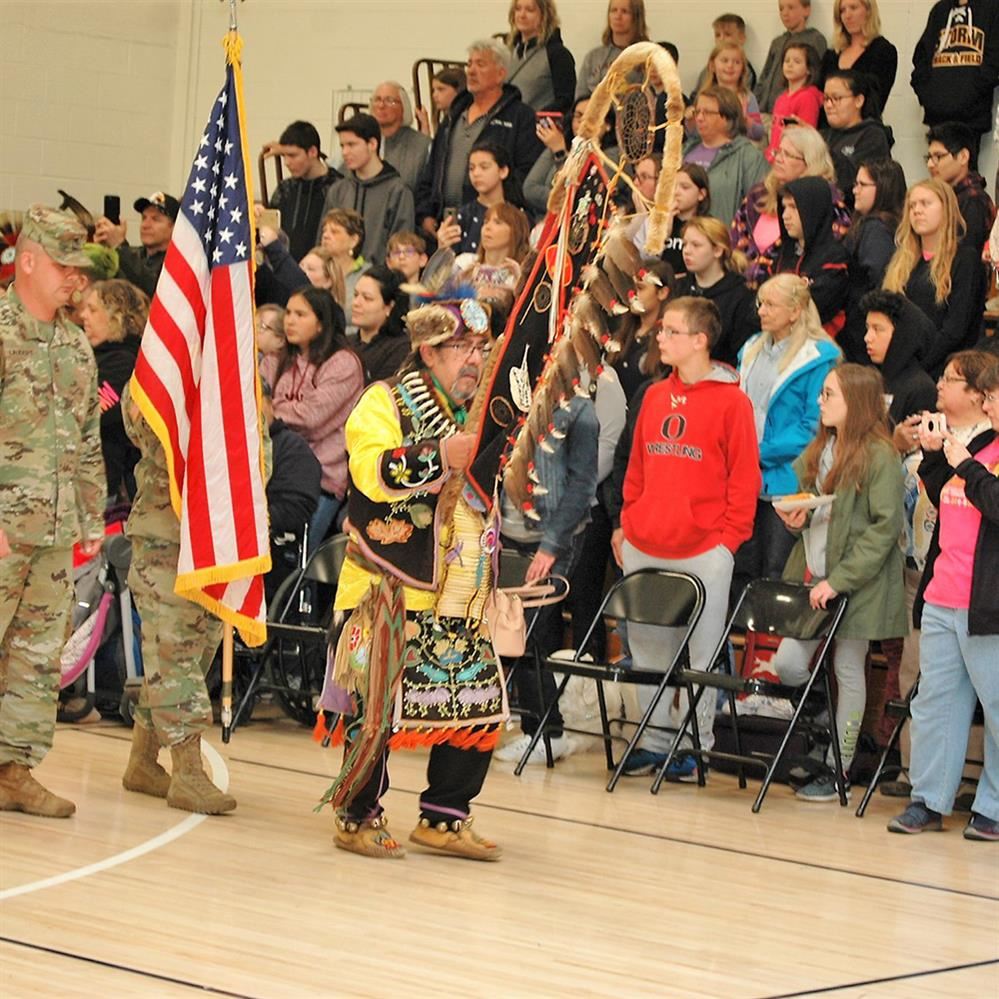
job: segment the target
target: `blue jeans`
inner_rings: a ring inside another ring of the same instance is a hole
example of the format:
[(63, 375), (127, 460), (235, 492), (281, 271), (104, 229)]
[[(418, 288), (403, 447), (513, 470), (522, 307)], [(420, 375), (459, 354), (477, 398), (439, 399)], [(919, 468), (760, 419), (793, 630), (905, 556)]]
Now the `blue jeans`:
[(922, 615), (919, 689), (912, 705), (910, 779), (912, 783), (912, 799), (920, 801), (934, 811), (949, 815), (960, 784), (969, 732), (977, 698), (984, 710), (984, 765), (972, 810), (992, 820), (999, 820), (999, 636), (969, 636), (968, 631), (968, 611), (926, 603)]
[(307, 554), (312, 555), (322, 544), (344, 501), (329, 493), (321, 492), (316, 510), (309, 525), (308, 548)]

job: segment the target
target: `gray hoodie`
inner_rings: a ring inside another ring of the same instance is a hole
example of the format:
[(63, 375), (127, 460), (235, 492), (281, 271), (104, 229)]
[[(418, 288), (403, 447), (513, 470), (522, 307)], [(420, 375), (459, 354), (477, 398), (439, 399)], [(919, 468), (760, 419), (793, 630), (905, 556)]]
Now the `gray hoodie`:
[[(367, 180), (359, 179), (353, 172), (349, 172), (329, 188), (324, 203), (323, 215), (335, 208), (356, 210), (364, 219), (365, 237), (360, 254), (369, 261), (381, 263), (385, 259), (388, 239), (393, 233), (414, 230), (415, 218), (413, 194), (403, 181), (394, 166), (383, 162), (382, 170), (375, 176)], [(317, 244), (321, 239), (321, 224), (317, 236)]]

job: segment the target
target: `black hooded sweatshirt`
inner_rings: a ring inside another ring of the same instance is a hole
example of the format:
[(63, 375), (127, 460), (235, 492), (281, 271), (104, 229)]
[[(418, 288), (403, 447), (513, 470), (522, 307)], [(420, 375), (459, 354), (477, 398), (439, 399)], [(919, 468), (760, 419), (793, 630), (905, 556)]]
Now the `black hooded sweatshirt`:
[(801, 219), (803, 247), (788, 235), (781, 212), (779, 220), (781, 234), (776, 249), (776, 257), (771, 274), (792, 272), (810, 280), (810, 292), (824, 327), (834, 336), (842, 326), (848, 287), (848, 254), (842, 242), (833, 235), (833, 201), (830, 185), (824, 178), (809, 176), (792, 181), (785, 185), (795, 201)]
[(734, 367), (738, 367), (738, 352), (751, 335), (759, 331), (759, 326), (754, 293), (750, 291), (741, 275), (727, 271), (715, 284), (703, 288), (698, 286), (695, 278), (689, 277), (678, 289), (677, 294), (703, 298), (712, 301), (718, 308), (721, 316), (722, 330), (721, 337), (711, 353), (712, 358)]
[(876, 160), (889, 158), (894, 139), (891, 130), (876, 119), (867, 118), (848, 128), (837, 128), (827, 127), (821, 131), (826, 141), (834, 164), (837, 185), (844, 194), (851, 209), (853, 205), (852, 191), (859, 165)]
[(936, 330), (927, 316), (907, 299), (903, 299), (900, 313), (894, 323), (894, 331), (883, 362), (879, 367), (885, 384), (887, 395), (891, 397), (888, 416), (894, 426), (913, 414), (935, 410), (937, 393), (935, 383), (922, 367), (920, 360), (936, 338)]
[(924, 122), (930, 126), (947, 121), (962, 121), (980, 135), (990, 130), (994, 88), (999, 84), (999, 1), (991, 0), (940, 0), (930, 11), (926, 27), (915, 48), (911, 84), (924, 111)]

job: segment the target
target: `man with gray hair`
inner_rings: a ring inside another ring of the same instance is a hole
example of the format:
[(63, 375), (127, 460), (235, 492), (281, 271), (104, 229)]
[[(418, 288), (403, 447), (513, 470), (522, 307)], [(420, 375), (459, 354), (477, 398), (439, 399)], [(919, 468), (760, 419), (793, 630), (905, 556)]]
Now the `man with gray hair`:
[(370, 104), (370, 112), (380, 127), (382, 139), (380, 153), (381, 159), (394, 167), (407, 187), (414, 193), (430, 147), (430, 138), (413, 128), (413, 112), (408, 94), (400, 83), (393, 81), (384, 81), (375, 88)]
[(472, 146), (481, 141), (496, 143), (509, 151), (513, 175), (521, 184), (543, 148), (536, 134), (535, 113), (522, 101), (519, 89), (506, 82), (510, 63), (510, 53), (506, 46), (494, 39), (484, 39), (469, 46), (467, 68), (467, 89), (454, 99), (448, 116), (442, 121), (431, 147), (430, 156), (421, 176), (416, 194), (416, 219), (426, 232), (433, 236), (446, 212), (475, 199), (476, 194), (468, 179), (468, 161)]

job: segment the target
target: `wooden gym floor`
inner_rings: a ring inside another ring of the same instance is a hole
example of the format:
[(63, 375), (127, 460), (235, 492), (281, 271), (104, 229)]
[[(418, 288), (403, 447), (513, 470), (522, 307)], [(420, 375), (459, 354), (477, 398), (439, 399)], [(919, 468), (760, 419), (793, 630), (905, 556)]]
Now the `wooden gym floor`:
[[(885, 822), (901, 803), (876, 795), (865, 820), (834, 804), (803, 804), (777, 785), (757, 817), (733, 778), (711, 773), (708, 788), (669, 784), (654, 798), (647, 778), (625, 780), (613, 795), (605, 793), (602, 756), (591, 752), (566, 758), (554, 771), (533, 767), (516, 779), (509, 764), (494, 763), (475, 813), (480, 828), (506, 848), (502, 862), (489, 865), (412, 852), (402, 861), (372, 861), (331, 848), (332, 817), (311, 810), (336, 768), (340, 751), (323, 751), (299, 725), (273, 718), (240, 729), (226, 748), (213, 731), (208, 759), (239, 800), (238, 811), (221, 819), (190, 816), (120, 787), (130, 734), (122, 725), (62, 726), (39, 777), (78, 803), (77, 816), (65, 822), (0, 812), (0, 997), (233, 995), (259, 997), (470, 995), (474, 996), (841, 997), (999, 997), (999, 848), (962, 840), (963, 816), (948, 819), (946, 834), (909, 837), (886, 834)], [(424, 761), (418, 753), (393, 756), (394, 788), (385, 799), (393, 831), (403, 841), (414, 823)]]

